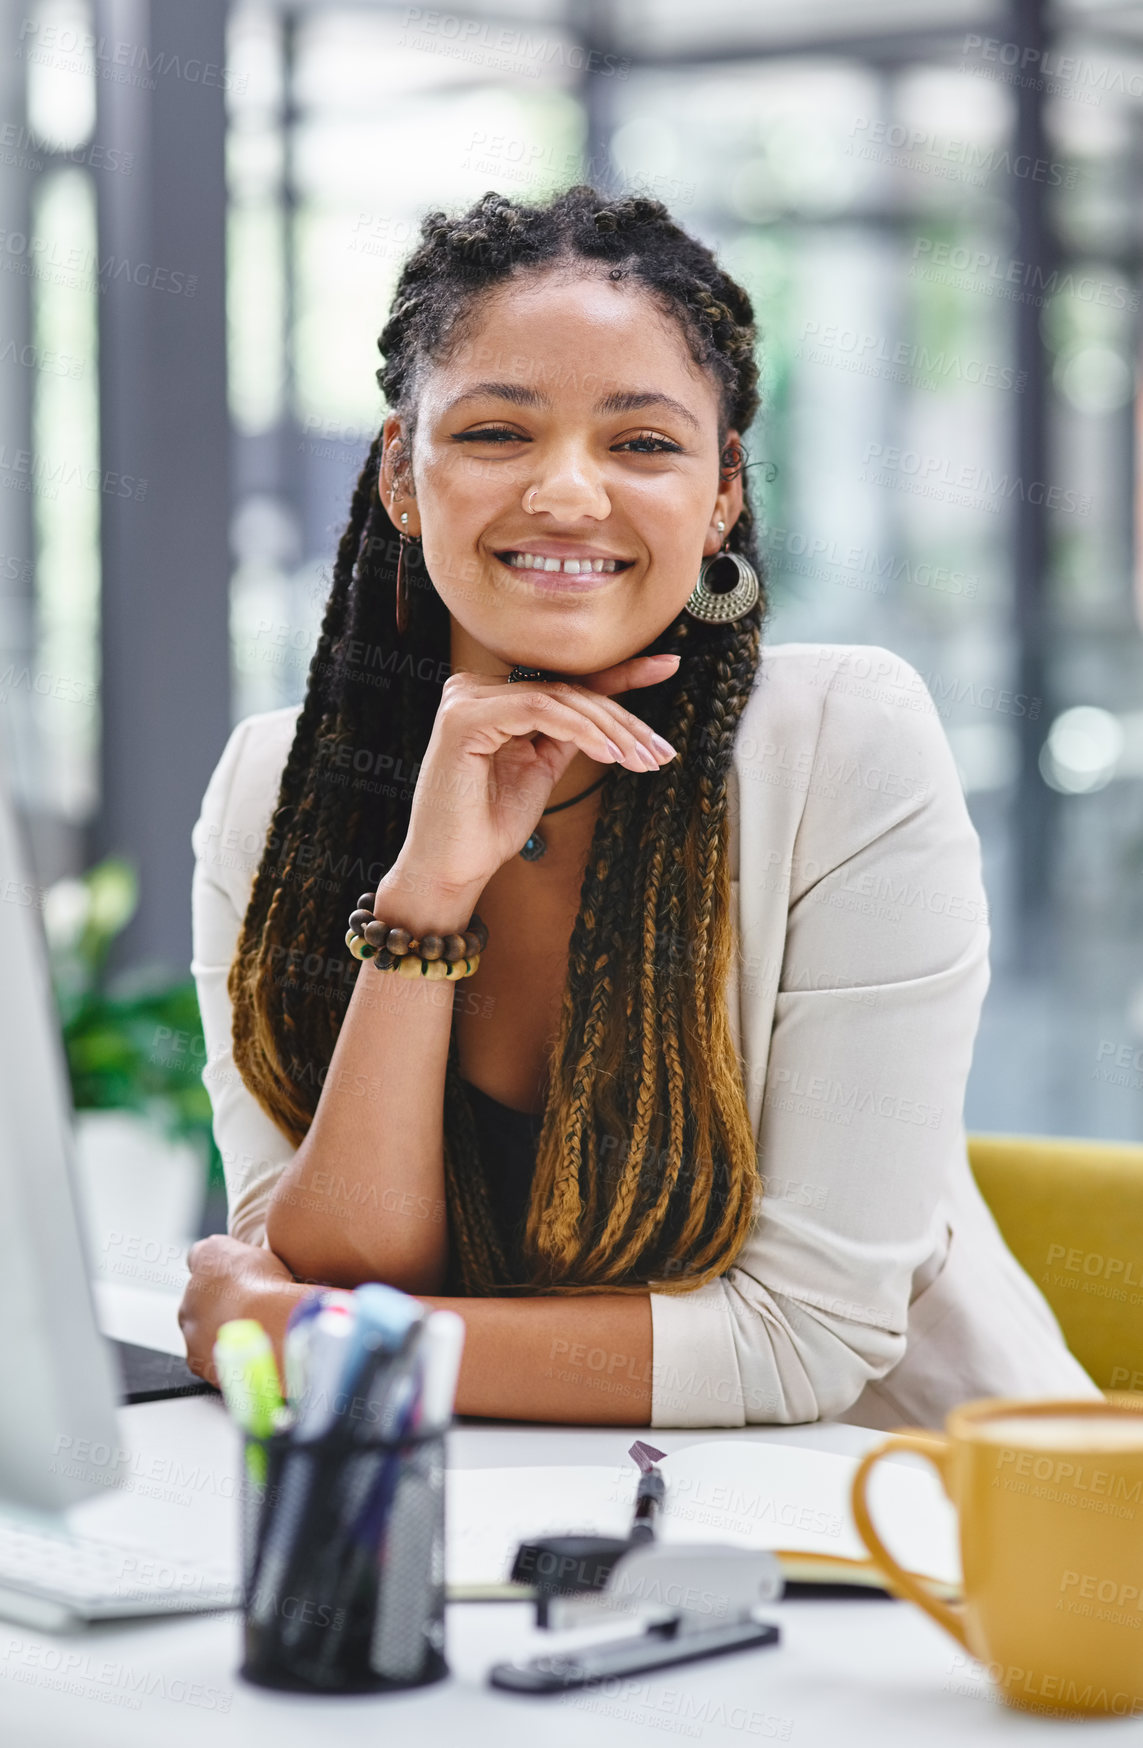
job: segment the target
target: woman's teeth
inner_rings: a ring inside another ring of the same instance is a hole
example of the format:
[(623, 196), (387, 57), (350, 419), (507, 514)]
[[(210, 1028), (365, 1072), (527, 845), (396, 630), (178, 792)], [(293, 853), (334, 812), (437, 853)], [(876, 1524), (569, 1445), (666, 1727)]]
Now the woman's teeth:
[(510, 552), (502, 555), (502, 561), (512, 568), (532, 569), (576, 575), (592, 572), (601, 573), (613, 573), (620, 569), (622, 561), (611, 559), (568, 559), (564, 560), (528, 553)]

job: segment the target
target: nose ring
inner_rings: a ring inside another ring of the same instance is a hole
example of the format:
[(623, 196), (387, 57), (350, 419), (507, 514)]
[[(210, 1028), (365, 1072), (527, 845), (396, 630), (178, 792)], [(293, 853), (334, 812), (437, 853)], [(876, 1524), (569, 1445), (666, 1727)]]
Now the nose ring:
[(532, 508), (532, 501), (537, 494), (538, 488), (533, 488), (525, 500), (525, 507), (526, 513), (531, 514), (537, 513)]

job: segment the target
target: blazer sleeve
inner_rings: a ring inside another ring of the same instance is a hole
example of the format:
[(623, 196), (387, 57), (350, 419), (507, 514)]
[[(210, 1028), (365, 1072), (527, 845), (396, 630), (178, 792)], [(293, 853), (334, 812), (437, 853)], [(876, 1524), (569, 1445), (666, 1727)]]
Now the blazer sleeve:
[(201, 1078), (211, 1100), (213, 1134), (222, 1158), (228, 1201), (228, 1230), (232, 1236), (250, 1243), (264, 1243), (265, 1213), (275, 1182), (296, 1149), (265, 1113), (238, 1073), (232, 1051), (232, 1007), (226, 983), (244, 918), (232, 893), (248, 893), (262, 848), (240, 815), (241, 774), (255, 719), (247, 718), (233, 730), (210, 780), (191, 836), (195, 859), (192, 881), (192, 975), (195, 980), (207, 1054)]
[(941, 1198), (949, 1171), (964, 1151), (963, 1098), (988, 975), (989, 932), (978, 841), (940, 718), (917, 671), (894, 656), (892, 666), (905, 682), (890, 689), (859, 684), (842, 660), (829, 682), (792, 861), (785, 943), (767, 1060), (744, 1067), (765, 1081), (758, 1139), (762, 1187), (750, 1238), (728, 1273), (688, 1295), (653, 1294), (653, 1426), (807, 1422), (840, 1414), (903, 1357), (910, 1301), (938, 1270), (949, 1240)]

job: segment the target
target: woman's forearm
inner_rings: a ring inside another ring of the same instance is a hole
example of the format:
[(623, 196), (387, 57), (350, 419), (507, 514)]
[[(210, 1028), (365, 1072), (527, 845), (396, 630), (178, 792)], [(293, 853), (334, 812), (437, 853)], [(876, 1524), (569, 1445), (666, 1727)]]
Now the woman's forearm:
[[(458, 1415), (551, 1423), (646, 1426), (651, 1420), (652, 1328), (649, 1296), (619, 1294), (523, 1298), (428, 1298), (426, 1304), (454, 1309), (465, 1321), (466, 1335), (456, 1405)], [(247, 1311), (267, 1327), (282, 1371), (282, 1344), (290, 1309), (309, 1288), (291, 1283), (273, 1283)]]
[(457, 1414), (503, 1419), (580, 1424), (649, 1425), (652, 1405), (652, 1321), (649, 1295), (604, 1294), (518, 1298), (431, 1298), (425, 1302), (457, 1311), (466, 1323), (466, 1337), (456, 1403)]
[[(490, 1298), (418, 1296), (427, 1307), (450, 1307), (463, 1317), (466, 1333), (456, 1404), (458, 1414), (488, 1418), (578, 1424), (646, 1425), (650, 1422), (653, 1343), (650, 1295), (604, 1294)], [(271, 1338), (280, 1374), (284, 1377), (284, 1341), (290, 1312), (318, 1284), (293, 1279), (280, 1259), (264, 1248), (218, 1235), (197, 1242), (189, 1254), (190, 1278), (178, 1313), (192, 1370), (216, 1383), (212, 1351), (221, 1323), (238, 1318), (257, 1318)]]
[[(407, 980), (396, 973), (379, 973), (363, 962), (341, 1026), (310, 1129), (276, 1185), (267, 1213), (266, 1232), (271, 1247), (297, 1276), (350, 1287), (369, 1279), (382, 1279), (410, 1293), (431, 1292), (444, 1283), (448, 1259), (443, 1143), (444, 1086), (456, 985), (452, 980)], [(474, 897), (442, 895), (410, 870), (395, 866), (377, 889), (376, 914), (399, 915), (410, 929), (463, 929), (472, 914)]]

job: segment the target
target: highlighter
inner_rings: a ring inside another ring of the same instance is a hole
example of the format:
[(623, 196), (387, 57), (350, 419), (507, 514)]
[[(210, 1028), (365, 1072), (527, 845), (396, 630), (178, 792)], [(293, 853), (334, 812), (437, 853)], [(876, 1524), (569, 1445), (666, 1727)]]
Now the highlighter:
[[(277, 1417), (283, 1408), (278, 1371), (270, 1338), (261, 1324), (255, 1319), (235, 1319), (223, 1324), (218, 1331), (213, 1353), (220, 1385), (228, 1411), (243, 1431), (257, 1438), (266, 1438), (274, 1431)], [(257, 1446), (247, 1448), (247, 1466), (252, 1480), (260, 1485), (266, 1481), (266, 1452)]]

